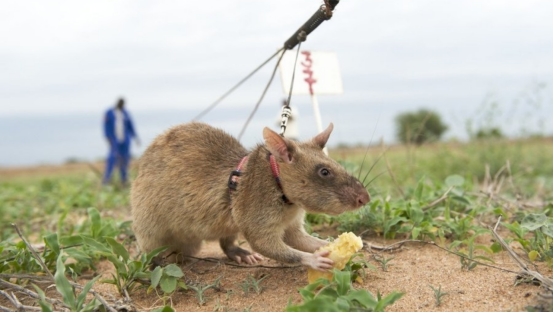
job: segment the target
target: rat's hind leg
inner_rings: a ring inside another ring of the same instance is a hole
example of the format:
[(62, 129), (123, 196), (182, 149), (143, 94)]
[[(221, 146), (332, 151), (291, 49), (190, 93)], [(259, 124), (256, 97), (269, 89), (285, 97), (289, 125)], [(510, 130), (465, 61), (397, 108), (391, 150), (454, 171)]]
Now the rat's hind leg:
[(241, 248), (237, 245), (235, 243), (237, 239), (237, 235), (232, 235), (234, 236), (224, 237), (220, 239), (220, 246), (224, 252), (230, 259), (235, 261), (240, 264), (242, 262), (249, 264), (254, 264), (259, 261), (263, 260), (263, 257), (257, 253), (252, 253), (246, 250)]
[(187, 258), (196, 255), (200, 250), (202, 244), (202, 240), (197, 238), (187, 238), (185, 239), (181, 239), (172, 243), (171, 248), (172, 251), (175, 251), (174, 256), (175, 254), (175, 261), (179, 263), (184, 263), (191, 258)]
[(200, 249), (203, 241), (195, 238), (194, 239), (186, 238), (188, 239), (172, 240), (166, 240), (165, 244), (168, 248), (157, 257), (157, 261), (163, 264), (176, 263), (184, 263), (189, 260), (190, 260), (189, 256), (194, 256)]

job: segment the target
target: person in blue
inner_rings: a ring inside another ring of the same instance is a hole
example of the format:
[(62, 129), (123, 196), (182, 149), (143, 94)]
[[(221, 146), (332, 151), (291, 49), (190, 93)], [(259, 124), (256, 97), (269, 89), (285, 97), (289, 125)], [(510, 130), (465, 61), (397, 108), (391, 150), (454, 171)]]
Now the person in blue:
[(123, 185), (127, 185), (128, 173), (127, 173), (131, 157), (130, 150), (130, 144), (133, 137), (136, 141), (137, 145), (140, 145), (140, 141), (136, 133), (133, 123), (129, 114), (125, 109), (125, 100), (121, 97), (115, 106), (106, 111), (103, 124), (104, 128), (104, 134), (109, 144), (109, 153), (106, 162), (106, 167), (102, 183), (107, 185), (111, 179), (112, 172), (115, 166), (119, 167), (121, 181)]

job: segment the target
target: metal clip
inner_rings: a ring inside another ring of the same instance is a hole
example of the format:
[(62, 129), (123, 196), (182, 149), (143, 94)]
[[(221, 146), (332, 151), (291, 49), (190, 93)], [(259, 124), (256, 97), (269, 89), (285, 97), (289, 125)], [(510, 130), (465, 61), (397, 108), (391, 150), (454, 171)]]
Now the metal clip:
[(281, 128), (281, 132), (280, 134), (283, 138), (286, 129), (289, 117), (293, 116), (292, 115), (292, 111), (291, 109), (288, 105), (283, 107), (281, 115), (282, 118), (280, 126)]

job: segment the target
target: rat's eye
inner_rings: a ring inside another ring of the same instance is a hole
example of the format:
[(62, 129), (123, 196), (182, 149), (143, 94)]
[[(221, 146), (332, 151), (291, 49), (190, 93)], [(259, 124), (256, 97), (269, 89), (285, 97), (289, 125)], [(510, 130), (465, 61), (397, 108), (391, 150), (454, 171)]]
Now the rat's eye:
[(319, 169), (319, 175), (322, 177), (327, 177), (331, 175), (331, 172), (326, 168), (323, 168)]

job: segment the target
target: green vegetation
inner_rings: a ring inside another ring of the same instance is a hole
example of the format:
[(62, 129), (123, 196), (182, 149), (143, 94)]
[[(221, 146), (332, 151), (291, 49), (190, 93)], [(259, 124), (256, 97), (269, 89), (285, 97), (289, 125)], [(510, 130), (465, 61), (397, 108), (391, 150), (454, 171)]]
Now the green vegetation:
[[(506, 241), (519, 245), (527, 254), (527, 261), (552, 263), (552, 140), (536, 138), (525, 140), (486, 140), (463, 144), (454, 143), (391, 147), (386, 151), (378, 147), (370, 148), (363, 165), (364, 151), (335, 156), (353, 173), (367, 183), (376, 177), (368, 186), (373, 201), (362, 209), (336, 217), (325, 215), (308, 215), (309, 227), (330, 226), (341, 232), (346, 231), (393, 239), (431, 240), (459, 255), (461, 268), (468, 272), (483, 264), (491, 264), (494, 254), (502, 250), (499, 244), (476, 239), (491, 233), (488, 227), (494, 226), (499, 217)], [(93, 172), (81, 176), (55, 177), (0, 182), (0, 275), (0, 284), (16, 284), (33, 292), (42, 310), (109, 310), (97, 293), (91, 297), (93, 283), (113, 284), (123, 299), (129, 298), (129, 294), (155, 292), (161, 300), (159, 310), (172, 311), (171, 295), (178, 291), (195, 294), (200, 306), (206, 303), (205, 290), (219, 288), (219, 281), (185, 284), (185, 273), (176, 265), (156, 266), (151, 264), (154, 257), (164, 249), (148, 254), (135, 253), (130, 221), (128, 190), (101, 186)], [(287, 310), (383, 310), (403, 295), (395, 292), (384, 296), (374, 295), (367, 290), (354, 288), (351, 282), (361, 280), (365, 275), (365, 269), (374, 269), (361, 254), (353, 259), (343, 271), (336, 271), (332, 281), (321, 280), (300, 289), (302, 304), (288, 304)], [(239, 286), (246, 293), (260, 294), (270, 279), (249, 276)], [(100, 279), (95, 271), (100, 261), (112, 265), (111, 277)], [(49, 292), (46, 298), (44, 280), (55, 284), (58, 297)], [(378, 265), (385, 271), (393, 258), (376, 258)], [(443, 294), (432, 286), (438, 306)], [(76, 282), (86, 273), (90, 278), (81, 285)], [(21, 239), (12, 223), (17, 226), (30, 245)]]
[(449, 293), (443, 292), (442, 293), (441, 288), (440, 284), (438, 288), (434, 288), (433, 286), (429, 285), (429, 286), (433, 291), (434, 296), (435, 300), (435, 303), (437, 307), (441, 305), (442, 301), (442, 297), (448, 294)]
[(383, 298), (379, 293), (376, 299), (369, 291), (361, 289), (354, 289), (352, 285), (350, 272), (346, 271), (339, 271), (335, 269), (332, 281), (321, 278), (299, 290), (304, 303), (298, 305), (288, 304), (286, 311), (293, 312), (319, 311), (328, 312), (363, 311), (383, 311), (386, 306), (392, 304), (402, 296), (402, 293), (394, 292)]

